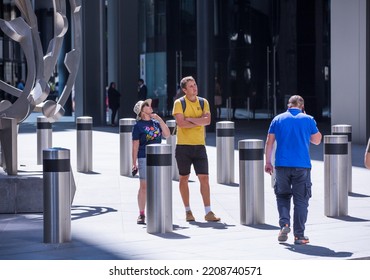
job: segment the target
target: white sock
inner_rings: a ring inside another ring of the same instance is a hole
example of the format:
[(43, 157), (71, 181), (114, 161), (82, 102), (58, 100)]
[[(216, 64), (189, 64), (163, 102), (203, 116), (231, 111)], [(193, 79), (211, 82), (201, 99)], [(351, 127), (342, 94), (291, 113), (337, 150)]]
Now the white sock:
[(190, 206), (186, 207), (185, 208), (186, 211), (191, 211), (191, 210)]
[(211, 206), (205, 206), (205, 214), (207, 215), (211, 210)]

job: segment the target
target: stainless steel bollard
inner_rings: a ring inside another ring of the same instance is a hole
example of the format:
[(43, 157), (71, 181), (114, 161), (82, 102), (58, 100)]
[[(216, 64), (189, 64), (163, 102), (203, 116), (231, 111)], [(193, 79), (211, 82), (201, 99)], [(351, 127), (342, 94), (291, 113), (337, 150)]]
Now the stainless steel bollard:
[(246, 140), (242, 140), (238, 142), (239, 156), (239, 170), (240, 184), (239, 188), (240, 200), (240, 220), (241, 224), (250, 225), (264, 223), (265, 218), (264, 201), (264, 144), (263, 140), (253, 139), (248, 139)]
[(326, 216), (334, 217), (341, 216), (346, 216), (348, 213), (348, 201), (347, 178), (348, 174), (347, 170), (348, 162), (348, 138), (344, 135), (324, 135), (324, 194), (325, 198), (324, 203), (324, 211)]
[(133, 127), (136, 123), (136, 120), (132, 118), (122, 118), (124, 119), (120, 119), (119, 123), (120, 131), (120, 175), (125, 176), (131, 176), (133, 163), (132, 160), (132, 133)]
[(43, 185), (44, 227), (44, 243), (60, 243), (69, 242), (71, 239), (71, 183), (70, 152), (68, 149), (58, 148), (51, 148), (43, 151)]
[(52, 125), (45, 116), (38, 116), (37, 119), (37, 164), (40, 165), (43, 163), (43, 157), (42, 159), (43, 154), (43, 150), (48, 149), (52, 147)]
[(179, 180), (179, 173), (177, 163), (175, 157), (175, 153), (177, 137), (176, 133), (174, 133), (174, 132), (176, 128), (176, 121), (174, 120), (167, 120), (166, 123), (170, 130), (171, 134), (171, 136), (166, 139), (166, 143), (170, 145), (171, 145), (172, 155), (172, 180)]
[(234, 182), (234, 177), (235, 173), (234, 168), (234, 137), (235, 131), (234, 126), (234, 122), (228, 121), (221, 121), (216, 123), (216, 138), (217, 160), (217, 182), (223, 184), (229, 184)]
[(347, 135), (348, 137), (348, 165), (347, 170), (348, 174), (347, 181), (348, 179), (347, 188), (349, 193), (352, 192), (352, 149), (351, 145), (352, 141), (352, 125), (340, 124), (338, 125), (333, 125), (332, 128), (332, 135)]
[(76, 119), (77, 127), (77, 172), (88, 172), (92, 171), (92, 117), (79, 117)]
[(146, 167), (147, 175), (147, 233), (161, 233), (172, 232), (173, 228), (172, 221), (172, 191), (171, 168), (172, 155), (171, 154), (171, 146), (167, 144), (154, 144), (146, 146), (146, 157), (147, 163)]

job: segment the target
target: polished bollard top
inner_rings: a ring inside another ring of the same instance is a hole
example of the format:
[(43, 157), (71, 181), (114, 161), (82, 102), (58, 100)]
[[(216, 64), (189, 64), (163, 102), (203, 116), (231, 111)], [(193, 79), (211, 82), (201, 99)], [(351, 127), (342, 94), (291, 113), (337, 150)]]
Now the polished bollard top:
[(336, 155), (344, 154), (348, 154), (348, 137), (345, 135), (325, 135), (324, 138), (324, 154), (334, 154), (332, 155), (338, 154)]
[(332, 134), (335, 135), (347, 135), (348, 137), (348, 142), (352, 142), (352, 127), (353, 126), (344, 124), (341, 124), (337, 125), (333, 125), (332, 128)]
[(84, 117), (78, 117), (76, 120), (77, 130), (92, 130), (92, 125), (93, 121), (92, 117), (88, 117), (86, 116)]
[(234, 122), (228, 121), (221, 121), (216, 123), (216, 137), (234, 137), (235, 133), (235, 126)]
[(147, 146), (146, 145), (147, 165), (148, 166), (171, 166), (172, 164), (172, 149), (171, 145), (165, 144), (152, 144)]

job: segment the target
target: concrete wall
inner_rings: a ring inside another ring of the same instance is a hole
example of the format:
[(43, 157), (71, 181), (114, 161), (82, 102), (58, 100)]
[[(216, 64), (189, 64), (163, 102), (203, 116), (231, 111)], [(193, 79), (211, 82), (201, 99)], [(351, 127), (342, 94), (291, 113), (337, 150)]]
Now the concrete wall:
[(366, 143), (366, 129), (367, 125), (366, 114), (367, 107), (366, 92), (366, 6), (366, 0), (335, 0), (331, 2), (331, 110), (331, 119), (332, 125), (341, 124), (348, 124), (352, 126), (352, 142), (360, 144)]
[(15, 176), (1, 175), (0, 173), (0, 214), (9, 213), (13, 214), (20, 213), (36, 213), (43, 212), (43, 181), (42, 176), (29, 177), (27, 176)]

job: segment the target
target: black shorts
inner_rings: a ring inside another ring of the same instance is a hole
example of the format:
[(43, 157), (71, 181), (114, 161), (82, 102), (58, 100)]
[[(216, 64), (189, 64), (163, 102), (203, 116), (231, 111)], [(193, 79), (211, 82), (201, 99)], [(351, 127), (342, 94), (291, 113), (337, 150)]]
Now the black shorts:
[(205, 145), (176, 145), (175, 156), (179, 171), (179, 175), (184, 176), (189, 175), (191, 170), (191, 165), (193, 165), (196, 175), (201, 174), (208, 175), (208, 159)]

